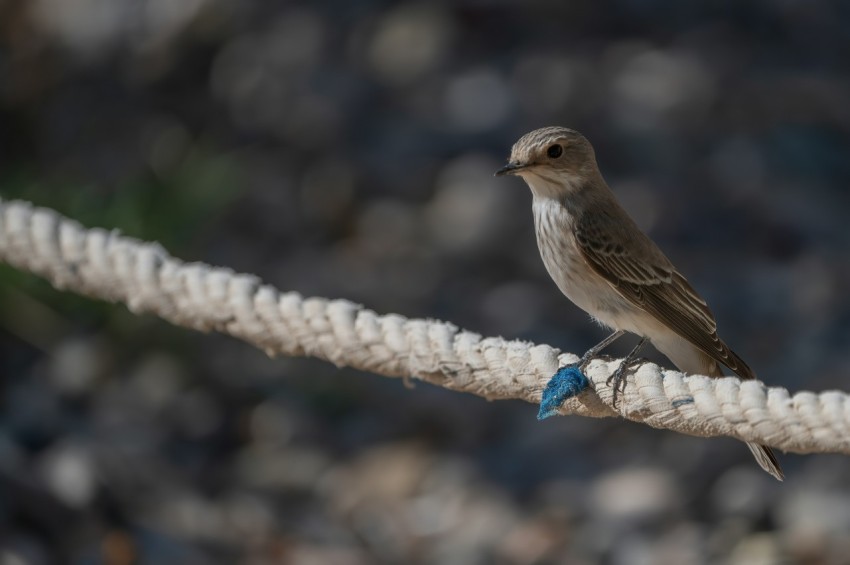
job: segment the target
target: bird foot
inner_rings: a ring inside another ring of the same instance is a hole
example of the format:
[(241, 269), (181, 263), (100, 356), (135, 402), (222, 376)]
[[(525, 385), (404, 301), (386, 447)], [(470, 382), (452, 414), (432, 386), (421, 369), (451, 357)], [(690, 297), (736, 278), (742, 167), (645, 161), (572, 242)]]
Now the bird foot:
[(607, 385), (612, 387), (613, 393), (612, 406), (616, 410), (617, 404), (618, 393), (624, 393), (626, 381), (625, 376), (630, 370), (641, 365), (648, 361), (643, 358), (626, 358), (614, 372), (606, 381)]
[[(590, 385), (585, 373), (585, 368), (594, 358), (608, 356), (598, 356), (599, 352), (623, 335), (624, 330), (618, 330), (589, 350), (576, 362), (560, 368), (547, 384), (542, 395), (537, 419), (541, 420), (556, 414), (559, 408), (565, 400), (578, 394)], [(642, 338), (607, 381), (608, 386), (614, 383), (613, 406), (616, 410), (617, 392), (626, 383), (623, 377), (628, 370), (637, 364), (641, 364), (645, 361), (636, 357), (647, 341), (647, 338)]]

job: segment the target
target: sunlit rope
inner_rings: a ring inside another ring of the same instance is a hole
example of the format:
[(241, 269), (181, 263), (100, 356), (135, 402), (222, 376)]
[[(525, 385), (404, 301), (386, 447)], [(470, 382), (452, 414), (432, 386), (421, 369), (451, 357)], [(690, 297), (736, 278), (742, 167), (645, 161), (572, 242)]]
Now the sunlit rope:
[[(200, 263), (187, 263), (170, 256), (160, 245), (122, 236), (116, 231), (85, 227), (49, 209), (34, 207), (25, 201), (0, 201), (0, 261), (46, 278), (57, 288), (126, 305), (132, 312), (153, 314), (181, 326), (203, 331), (217, 331), (242, 339), (272, 355), (310, 356), (386, 376), (410, 378), (492, 399), (518, 399), (538, 403), (545, 386), (558, 367), (576, 361), (576, 356), (545, 345), (480, 336), (443, 321), (411, 319), (395, 314), (381, 315), (346, 300), (303, 297), (297, 293), (280, 291), (254, 276)], [(595, 360), (585, 370), (592, 387), (565, 402), (558, 413), (597, 417), (620, 416), (655, 427), (703, 437), (728, 436), (800, 453), (823, 452), (850, 453), (850, 403), (847, 395), (839, 391), (790, 393), (785, 389), (730, 377), (715, 379), (665, 370), (653, 364), (645, 364), (627, 378), (625, 391), (612, 409), (612, 391), (605, 381), (620, 361)]]

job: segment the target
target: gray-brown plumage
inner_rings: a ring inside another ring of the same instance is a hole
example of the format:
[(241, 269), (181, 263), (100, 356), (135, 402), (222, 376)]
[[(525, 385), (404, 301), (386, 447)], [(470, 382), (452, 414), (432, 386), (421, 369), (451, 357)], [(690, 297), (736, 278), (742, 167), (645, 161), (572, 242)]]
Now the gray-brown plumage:
[[(615, 334), (601, 345), (606, 345), (626, 330), (647, 339), (683, 372), (717, 377), (724, 376), (719, 364), (725, 365), (743, 379), (754, 379), (756, 374), (718, 336), (714, 316), (705, 302), (654, 243), (641, 231), (620, 205), (599, 172), (592, 146), (580, 133), (567, 128), (549, 127), (536, 130), (522, 137), (513, 147), (509, 163), (496, 174), (520, 175), (531, 189), (537, 242), (547, 271), (567, 297), (601, 323), (615, 330)], [(771, 448), (759, 444), (747, 443), (760, 466), (780, 481), (784, 477)], [(597, 346), (582, 358), (584, 363), (600, 350)], [(614, 381), (618, 381), (623, 372), (617, 371)]]

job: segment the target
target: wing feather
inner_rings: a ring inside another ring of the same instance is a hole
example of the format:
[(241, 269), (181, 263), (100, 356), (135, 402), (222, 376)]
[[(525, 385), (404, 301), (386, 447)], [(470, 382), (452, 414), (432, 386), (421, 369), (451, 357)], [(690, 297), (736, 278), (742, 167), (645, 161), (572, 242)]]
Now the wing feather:
[(620, 225), (625, 221), (632, 222), (627, 218), (614, 218), (601, 212), (593, 215), (585, 214), (577, 221), (575, 234), (578, 246), (588, 264), (605, 279), (625, 298), (651, 315), (686, 339), (699, 349), (743, 378), (755, 378), (754, 374), (744, 361), (719, 339), (715, 319), (707, 304), (650, 239), (635, 226), (635, 230), (601, 228)]

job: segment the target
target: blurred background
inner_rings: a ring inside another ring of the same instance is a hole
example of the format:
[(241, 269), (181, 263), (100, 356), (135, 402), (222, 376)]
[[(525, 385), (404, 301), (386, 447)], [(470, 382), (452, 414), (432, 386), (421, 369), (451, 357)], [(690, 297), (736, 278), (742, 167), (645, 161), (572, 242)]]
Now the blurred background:
[[(605, 335), (549, 281), (535, 248), (528, 190), (520, 180), (492, 178), (520, 134), (548, 124), (575, 127), (594, 143), (603, 173), (623, 203), (714, 307), (722, 337), (770, 384), (817, 391), (850, 388), (850, 230), (846, 225), (850, 202), (850, 4), (839, 2), (760, 1), (687, 3), (657, 0), (542, 2), (449, 2), (198, 0), (0, 0), (0, 198), (26, 198), (92, 225), (162, 242), (176, 256), (254, 273), (282, 289), (360, 302), (379, 312), (444, 319), (481, 334), (533, 340), (580, 354)], [(346, 370), (311, 359), (275, 359), (230, 338), (192, 333), (118, 307), (55, 291), (39, 279), (0, 265), (0, 565), (64, 563), (531, 564), (845, 563), (850, 549), (850, 459), (838, 456), (779, 456), (789, 478), (781, 485), (759, 470), (744, 445), (729, 439), (695, 439), (612, 419), (557, 418), (538, 423), (535, 405), (497, 402)]]

